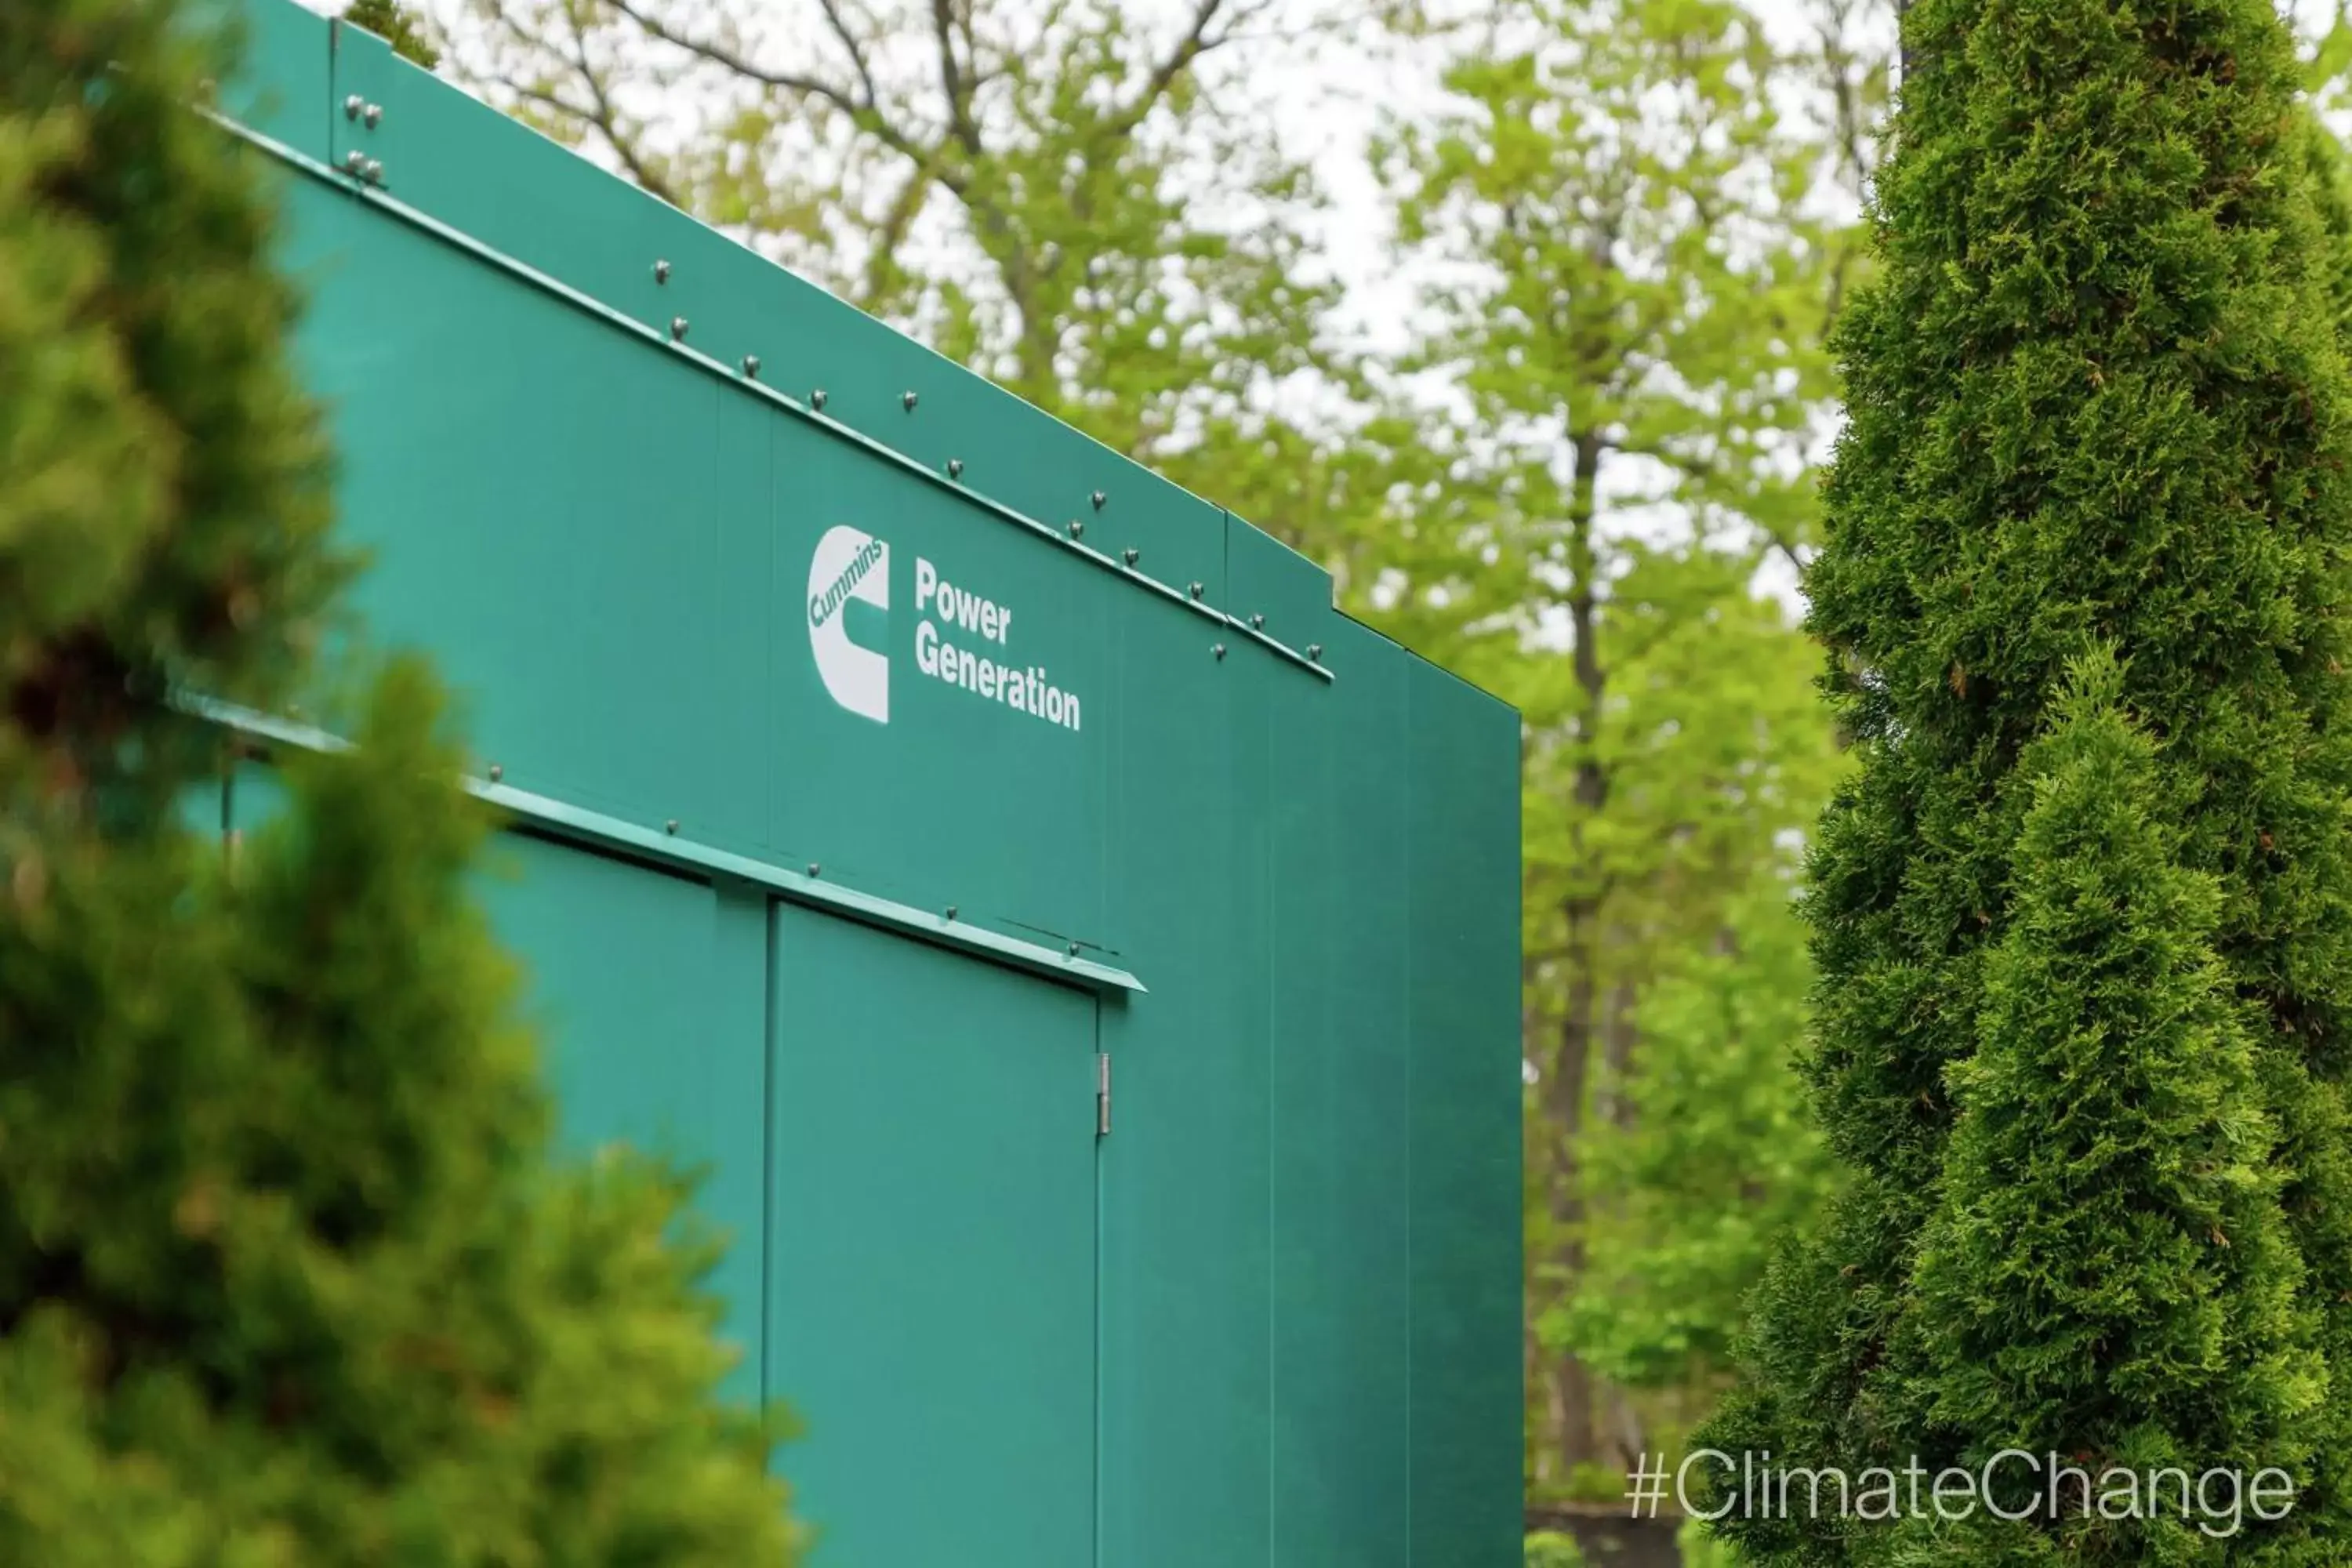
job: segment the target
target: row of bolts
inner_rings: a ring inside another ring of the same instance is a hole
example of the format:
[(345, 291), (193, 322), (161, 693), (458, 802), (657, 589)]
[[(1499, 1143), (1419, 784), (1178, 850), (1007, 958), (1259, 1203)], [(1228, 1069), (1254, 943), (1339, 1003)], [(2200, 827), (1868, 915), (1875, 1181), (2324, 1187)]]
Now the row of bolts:
[[(380, 161), (369, 157), (362, 151), (354, 149), (346, 155), (345, 167), (348, 172), (372, 184), (382, 184), (383, 166)], [(365, 102), (361, 95), (353, 94), (346, 98), (343, 108), (348, 121), (362, 121), (371, 130), (377, 128), (383, 117), (382, 105)]]
[[(688, 320), (682, 315), (672, 318), (669, 332), (673, 341), (683, 341), (688, 331)], [(657, 284), (666, 285), (672, 270), (668, 260), (657, 260), (653, 270)], [(746, 376), (756, 379), (761, 363), (757, 355), (746, 355), (741, 367)], [(824, 388), (815, 388), (809, 396), (812, 408), (822, 413), (828, 398)], [(1139, 562), (1140, 549), (1129, 546), (1121, 552), (1126, 564), (1132, 569)], [(911, 414), (919, 403), (918, 394), (910, 389), (902, 394), (902, 407)], [(960, 479), (964, 465), (961, 458), (950, 458), (946, 466), (950, 479)], [(1107, 503), (1107, 492), (1097, 489), (1089, 497), (1094, 510), (1101, 510)], [(1066, 526), (1073, 540), (1083, 536), (1084, 521), (1073, 518)], [(1196, 601), (1202, 599), (1205, 584), (1196, 580), (1189, 584), (1190, 596)], [(1249, 620), (1253, 630), (1264, 630), (1265, 615), (1254, 612)], [(1307, 650), (1308, 659), (1319, 662), (1322, 645), (1310, 643)], [(1222, 642), (1213, 647), (1213, 656), (1222, 660), (1227, 649)]]
[[(344, 100), (347, 119), (362, 121), (372, 130), (381, 122), (382, 106), (366, 102), (361, 95), (352, 94)], [(371, 184), (381, 184), (382, 163), (355, 149), (346, 157), (346, 169)], [(686, 316), (673, 316), (669, 329), (672, 342), (683, 342), (690, 327)], [(741, 363), (742, 374), (756, 380), (761, 363), (757, 355), (745, 355)], [(654, 274), (657, 284), (666, 285), (671, 274), (671, 265), (666, 258), (655, 262)], [(819, 387), (812, 392), (809, 405), (819, 413), (824, 409), (828, 395)], [(918, 393), (909, 389), (902, 394), (902, 407), (910, 414), (918, 405)], [(1128, 567), (1134, 568), (1139, 560), (1140, 550), (1130, 546), (1121, 552)], [(960, 479), (963, 467), (961, 458), (950, 458), (946, 468), (950, 479)], [(1189, 584), (1190, 596), (1196, 601), (1202, 599), (1205, 584), (1196, 580)], [(1097, 489), (1090, 498), (1094, 508), (1099, 511), (1107, 502), (1106, 492)], [(1072, 539), (1083, 536), (1083, 521), (1073, 519), (1067, 525)], [(1321, 644), (1309, 644), (1306, 652), (1310, 661), (1320, 662)], [(1265, 616), (1254, 613), (1249, 619), (1253, 630), (1264, 630)], [(1222, 661), (1227, 652), (1224, 644), (1213, 645), (1213, 655)]]

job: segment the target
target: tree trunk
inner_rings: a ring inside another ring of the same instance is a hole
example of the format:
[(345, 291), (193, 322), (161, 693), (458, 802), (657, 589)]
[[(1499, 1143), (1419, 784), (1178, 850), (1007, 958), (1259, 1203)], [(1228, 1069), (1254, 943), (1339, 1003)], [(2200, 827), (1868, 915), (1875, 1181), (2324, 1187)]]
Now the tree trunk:
[[(1572, 1292), (1584, 1264), (1583, 1226), (1586, 1217), (1580, 1154), (1590, 1082), (1603, 955), (1596, 943), (1603, 896), (1598, 881), (1575, 864), (1570, 873), (1576, 881), (1564, 901), (1566, 990), (1553, 1059), (1540, 1102), (1550, 1125), (1551, 1171), (1546, 1188), (1559, 1244), (1554, 1260), (1562, 1278), (1561, 1294)], [(1573, 669), (1583, 704), (1577, 724), (1571, 792), (1579, 812), (1571, 840), (1581, 856), (1581, 821), (1597, 814), (1607, 802), (1608, 778), (1595, 752), (1596, 729), (1607, 684), (1597, 645), (1598, 563), (1591, 535), (1597, 510), (1597, 471), (1604, 447), (1597, 436), (1583, 433), (1574, 439), (1575, 471), (1568, 522)], [(1545, 1363), (1546, 1411), (1562, 1479), (1579, 1464), (1600, 1463), (1603, 1458), (1592, 1376), (1576, 1358), (1534, 1348), (1529, 1323), (1531, 1351)]]

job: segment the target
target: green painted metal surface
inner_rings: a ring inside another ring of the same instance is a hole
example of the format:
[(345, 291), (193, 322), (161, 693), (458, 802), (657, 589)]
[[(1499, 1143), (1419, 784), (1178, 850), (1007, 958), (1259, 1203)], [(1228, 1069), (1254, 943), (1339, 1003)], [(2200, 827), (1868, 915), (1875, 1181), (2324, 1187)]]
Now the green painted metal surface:
[(816, 1566), (969, 1562), (1083, 1568), (1093, 1561), (1096, 1221), (1096, 998), (805, 910), (779, 910), (774, 934), (770, 1391), (801, 1413), (813, 1433), (805, 1458), (792, 1467), (805, 1510), (824, 1530), (812, 1560)]
[[(360, 604), (375, 640), (428, 647), (467, 700), (480, 791), (523, 813), (485, 897), (525, 965), (570, 1146), (626, 1140), (702, 1169), (701, 1213), (734, 1239), (716, 1284), (745, 1356), (733, 1392), (782, 1396), (807, 1424), (779, 1460), (820, 1535), (818, 1568), (1504, 1568), (1517, 1553), (1519, 1302), (1517, 716), (1334, 612), (1324, 574), (1275, 542), (393, 58), (380, 42), (275, 0), (252, 0), (260, 47), (221, 100), (226, 125), (284, 174), (287, 260), (313, 300), (299, 351), (343, 451), (343, 531), (374, 557)], [(1111, 1131), (1097, 1137), (1097, 1054), (1111, 1062)], [(231, 817), (249, 821), (263, 783), (239, 774)]]
[[(1410, 1562), (1507, 1562), (1490, 1551), (1410, 1555), (1410, 1266), (1417, 1221), (1410, 1204), (1411, 902), (1400, 894), (1399, 868), (1412, 835), (1405, 768), (1359, 763), (1391, 752), (1403, 728), (1406, 662), (1372, 634), (1344, 625), (1332, 630), (1330, 658), (1348, 673), (1328, 695), (1288, 684), (1277, 690), (1273, 713), (1273, 873), (1270, 889), (1272, 1095), (1287, 1111), (1276, 1125), (1269, 1202), (1274, 1232), (1272, 1402), (1281, 1415), (1273, 1452), (1273, 1563), (1324, 1568), (1402, 1568)], [(1494, 1463), (1489, 1433), (1472, 1431), (1477, 1464)], [(1333, 931), (1332, 910), (1346, 910), (1343, 934)]]
[[(1506, 1030), (1493, 1015), (1498, 998), (1516, 1000), (1519, 980), (1517, 899), (1506, 905), (1491, 889), (1517, 886), (1518, 786), (1516, 773), (1494, 765), (1492, 724), (1467, 687), (1418, 661), (1405, 667), (1407, 826), (1407, 1023), (1413, 1043), (1408, 1100), (1411, 1254), (1412, 1561), (1490, 1561), (1520, 1548), (1520, 1476), (1492, 1463), (1488, 1444), (1507, 1426), (1517, 1439), (1523, 1411), (1520, 1343), (1495, 1332), (1498, 1320), (1516, 1321), (1520, 1309), (1518, 1048), (1516, 1015)], [(1500, 1209), (1515, 1216), (1508, 1231), (1492, 1222)], [(1514, 1092), (1496, 1090), (1507, 1073)]]

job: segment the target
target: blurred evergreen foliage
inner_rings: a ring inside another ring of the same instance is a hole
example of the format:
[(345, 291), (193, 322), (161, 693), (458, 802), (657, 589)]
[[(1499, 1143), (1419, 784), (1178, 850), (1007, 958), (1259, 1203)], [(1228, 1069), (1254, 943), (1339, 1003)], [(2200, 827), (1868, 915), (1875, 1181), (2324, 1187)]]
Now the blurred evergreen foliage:
[[(790, 1564), (798, 1549), (769, 1459), (773, 1421), (717, 1403), (725, 1364), (699, 1238), (672, 1244), (684, 1194), (668, 1173), (620, 1160), (577, 1171), (553, 1165), (531, 1037), (517, 1024), (512, 973), (467, 892), (482, 822), (457, 788), (460, 758), (433, 677), (413, 662), (337, 677), (316, 656), (350, 566), (329, 547), (332, 462), (288, 355), (297, 299), (268, 264), (276, 218), (257, 167), (188, 105), (233, 62), (162, 0), (19, 0), (0, 9), (0, 1563), (61, 1568), (314, 1568), (323, 1565)], [(286, 761), (287, 809), (231, 857), (221, 832), (223, 739), (172, 705), (186, 690), (268, 710), (331, 686), (353, 752)]]

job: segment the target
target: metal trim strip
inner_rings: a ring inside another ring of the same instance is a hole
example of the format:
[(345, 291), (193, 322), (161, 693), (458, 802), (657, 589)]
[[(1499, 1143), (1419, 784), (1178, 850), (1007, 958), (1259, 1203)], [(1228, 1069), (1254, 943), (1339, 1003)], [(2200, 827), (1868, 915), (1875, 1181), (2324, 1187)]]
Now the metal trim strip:
[[(505, 784), (467, 776), (462, 784), (468, 794), (547, 835), (705, 878), (730, 879), (761, 888), (775, 897), (1099, 993), (1148, 994), (1139, 977), (1125, 970), (806, 875)], [(191, 694), (180, 694), (173, 701), (181, 710), (253, 741), (318, 752), (348, 750), (351, 742), (317, 728)]]

